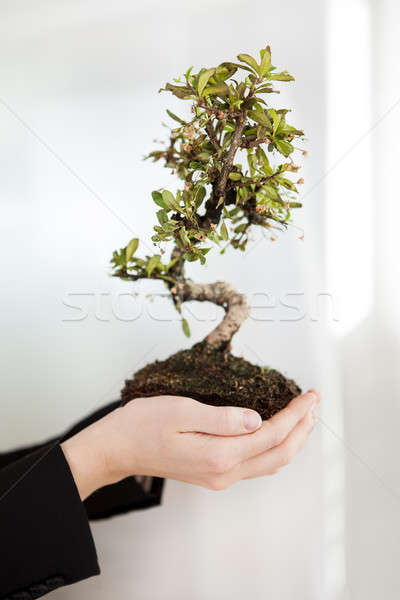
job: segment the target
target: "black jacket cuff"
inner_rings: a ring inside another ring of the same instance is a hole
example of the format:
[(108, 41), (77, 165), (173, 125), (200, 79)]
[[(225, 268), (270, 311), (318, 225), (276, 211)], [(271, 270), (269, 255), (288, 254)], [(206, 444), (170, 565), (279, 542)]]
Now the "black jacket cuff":
[(53, 443), (17, 460), (0, 471), (0, 510), (2, 527), (0, 549), (0, 598), (36, 598), (59, 586), (70, 584), (100, 573), (96, 552), (85, 509), (81, 500), (68, 464), (58, 443)]

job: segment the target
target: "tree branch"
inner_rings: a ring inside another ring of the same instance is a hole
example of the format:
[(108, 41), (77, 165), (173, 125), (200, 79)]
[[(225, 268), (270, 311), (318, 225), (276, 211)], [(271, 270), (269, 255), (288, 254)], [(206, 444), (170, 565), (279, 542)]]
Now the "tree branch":
[[(183, 252), (178, 246), (174, 246), (173, 251), (172, 249), (170, 260), (178, 259), (176, 263), (170, 268), (169, 273), (176, 281), (181, 281), (184, 277), (184, 265)], [(170, 290), (173, 285), (169, 285)]]
[(217, 198), (224, 195), (229, 174), (232, 168), (235, 155), (240, 146), (241, 139), (246, 120), (246, 111), (243, 111), (236, 120), (237, 125), (228, 151), (223, 161), (221, 172), (216, 188)]
[(216, 136), (216, 134), (215, 130), (211, 121), (208, 121), (207, 125), (206, 126), (206, 130), (209, 136), (210, 141), (217, 152), (218, 153), (220, 152), (221, 148), (221, 147)]
[(187, 301), (209, 301), (224, 308), (226, 313), (222, 321), (212, 332), (208, 334), (204, 340), (207, 343), (218, 349), (223, 350), (229, 347), (232, 337), (239, 329), (248, 316), (249, 310), (245, 296), (236, 291), (231, 285), (222, 281), (208, 284), (196, 283), (188, 279), (177, 285), (177, 291), (182, 302)]
[(245, 139), (241, 141), (240, 148), (249, 148), (256, 147), (264, 143), (268, 143), (271, 141), (270, 138), (266, 137), (264, 138), (255, 139), (249, 140)]
[(237, 127), (236, 127), (229, 149), (221, 159), (222, 167), (220, 172), (212, 185), (213, 189), (208, 199), (205, 204), (205, 214), (199, 217), (199, 224), (204, 227), (210, 226), (210, 223), (218, 224), (224, 204), (219, 202), (221, 196), (225, 198), (226, 189), (229, 175), (232, 168), (235, 155), (240, 146), (241, 137), (246, 123), (246, 117), (247, 111), (242, 110), (236, 118)]

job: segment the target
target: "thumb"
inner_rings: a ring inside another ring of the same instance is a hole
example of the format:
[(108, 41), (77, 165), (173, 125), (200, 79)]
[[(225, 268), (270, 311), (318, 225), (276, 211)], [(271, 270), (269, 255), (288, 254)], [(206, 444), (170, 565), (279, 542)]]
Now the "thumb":
[(229, 406), (216, 407), (194, 401), (190, 408), (186, 416), (185, 431), (199, 432), (223, 436), (232, 436), (250, 433), (257, 430), (261, 426), (262, 422), (261, 416), (254, 410), (244, 408)]

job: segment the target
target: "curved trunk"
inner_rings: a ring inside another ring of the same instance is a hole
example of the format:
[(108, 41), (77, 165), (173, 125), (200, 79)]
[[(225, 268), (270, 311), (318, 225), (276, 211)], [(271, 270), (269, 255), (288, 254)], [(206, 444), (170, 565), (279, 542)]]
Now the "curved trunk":
[(177, 284), (177, 294), (182, 302), (189, 301), (208, 301), (224, 308), (226, 314), (220, 324), (210, 332), (206, 337), (204, 341), (216, 348), (222, 350), (229, 347), (232, 338), (249, 315), (249, 308), (245, 296), (234, 289), (230, 284), (220, 281), (208, 284), (196, 283), (189, 279)]

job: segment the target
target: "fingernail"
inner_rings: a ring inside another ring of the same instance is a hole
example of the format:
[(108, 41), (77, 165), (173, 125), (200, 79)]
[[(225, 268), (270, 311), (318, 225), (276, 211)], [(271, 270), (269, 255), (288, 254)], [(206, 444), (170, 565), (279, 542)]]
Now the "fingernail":
[(260, 427), (262, 421), (261, 417), (257, 412), (250, 410), (243, 412), (243, 420), (244, 428), (249, 431), (252, 431)]

